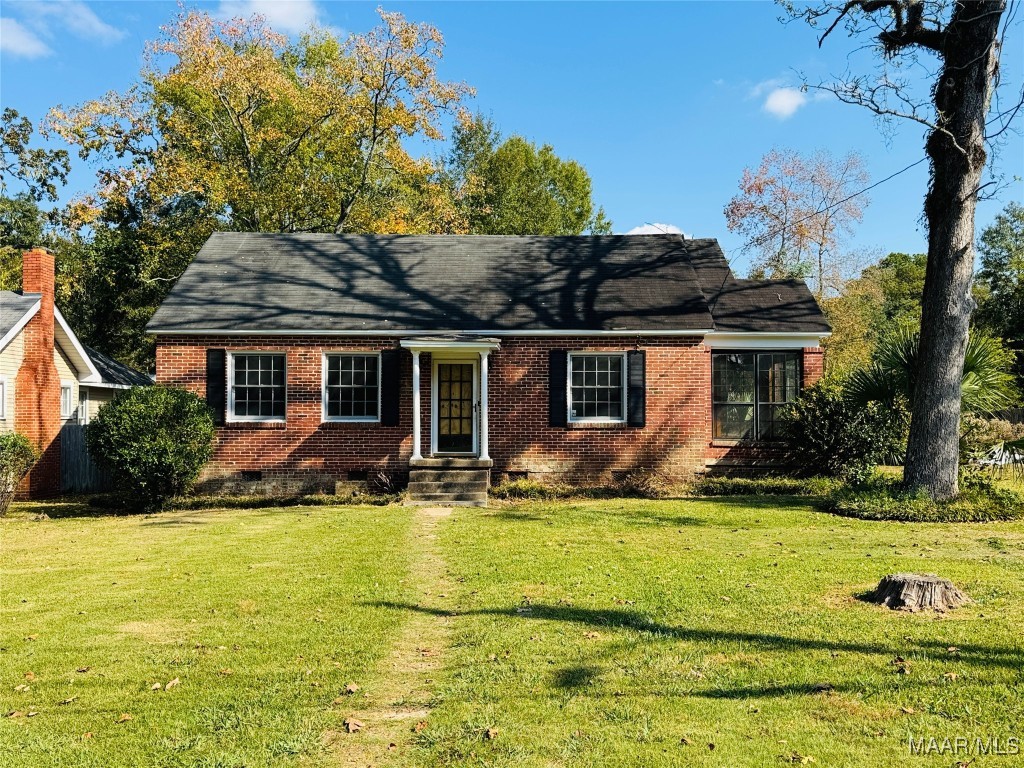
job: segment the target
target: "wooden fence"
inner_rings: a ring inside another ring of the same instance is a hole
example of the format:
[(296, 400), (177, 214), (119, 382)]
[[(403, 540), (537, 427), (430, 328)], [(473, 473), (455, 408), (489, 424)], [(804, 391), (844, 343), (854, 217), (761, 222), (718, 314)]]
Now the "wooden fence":
[(999, 411), (994, 414), (995, 417), (1004, 420), (1017, 424), (1024, 423), (1024, 408), (1011, 408)]
[(112, 487), (108, 474), (95, 465), (88, 453), (85, 442), (85, 426), (77, 423), (68, 423), (62, 427), (60, 435), (61, 461), (61, 491), (74, 493), (107, 491)]

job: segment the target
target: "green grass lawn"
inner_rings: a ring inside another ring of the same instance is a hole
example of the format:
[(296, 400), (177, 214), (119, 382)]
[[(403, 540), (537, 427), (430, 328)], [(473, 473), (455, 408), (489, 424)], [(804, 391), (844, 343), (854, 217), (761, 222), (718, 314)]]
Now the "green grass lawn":
[[(330, 704), (347, 681), (365, 676), (386, 653), (403, 617), (371, 604), (403, 596), (409, 516), (401, 507), (354, 509), (301, 508), (35, 520), (17, 515), (0, 523), (0, 646), (0, 714), (23, 713), (0, 720), (0, 766), (261, 766), (293, 763), (295, 756), (320, 754), (323, 730), (340, 726), (340, 716)], [(164, 690), (152, 689), (176, 679), (181, 683)]]
[[(654, 766), (680, 765), (763, 766), (808, 756), (827, 766), (949, 766), (952, 758), (910, 756), (907, 736), (1024, 736), (1024, 525), (915, 525), (861, 522), (823, 515), (794, 500), (733, 498), (712, 501), (602, 502), (516, 508), (459, 515), (446, 530), (444, 545), (460, 588), (449, 605), (463, 617), (429, 728), (422, 734), (423, 764)], [(965, 588), (978, 603), (948, 616), (898, 614), (856, 599), (883, 575), (897, 571), (936, 572)], [(480, 739), (485, 728), (498, 728), (497, 739)]]
[[(950, 766), (954, 755), (911, 755), (907, 738), (1024, 737), (1024, 523), (904, 525), (829, 517), (796, 498), (725, 498), (706, 501), (596, 501), (463, 509), (438, 524), (436, 541), (415, 538), (419, 512), (403, 508), (304, 508), (175, 513), (154, 516), (29, 520), (22, 512), (0, 523), (0, 646), (0, 709), (39, 714), (0, 719), (0, 765), (347, 765), (345, 747), (362, 745), (381, 724), (366, 716), (366, 729), (323, 746), (323, 733), (339, 731), (347, 708), (331, 705), (346, 681), (357, 680), (369, 697), (392, 659), (396, 638), (416, 622), (445, 622), (447, 642), (427, 680), (431, 699), (425, 727), (404, 730), (404, 742), (365, 765), (610, 766), (766, 766), (809, 757), (822, 766)], [(894, 613), (857, 599), (885, 573), (909, 570), (952, 577), (976, 603), (945, 616)], [(445, 560), (444, 584), (415, 584), (417, 549), (430, 547)], [(973, 765), (1009, 766), (1015, 758), (991, 756)], [(176, 677), (182, 682), (170, 690), (150, 690)]]

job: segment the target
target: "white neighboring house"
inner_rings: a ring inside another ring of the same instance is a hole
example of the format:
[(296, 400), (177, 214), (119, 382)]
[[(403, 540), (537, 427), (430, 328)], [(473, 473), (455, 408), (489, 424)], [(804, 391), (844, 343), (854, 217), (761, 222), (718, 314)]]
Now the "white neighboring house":
[(76, 336), (53, 301), (54, 281), (53, 256), (44, 250), (34, 249), (23, 256), (23, 292), (0, 291), (0, 432), (18, 431), (30, 438), (42, 451), (43, 457), (22, 488), (22, 495), (33, 497), (53, 496), (61, 491), (60, 468), (60, 430), (68, 424), (87, 424), (103, 404), (110, 401), (117, 390), (153, 384), (150, 377), (83, 345)]

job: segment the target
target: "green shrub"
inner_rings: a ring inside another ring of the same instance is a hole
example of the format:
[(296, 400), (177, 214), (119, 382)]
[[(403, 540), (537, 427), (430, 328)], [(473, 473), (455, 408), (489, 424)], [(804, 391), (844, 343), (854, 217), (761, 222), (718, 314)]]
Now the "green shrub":
[(149, 510), (162, 508), (166, 501), (189, 490), (213, 452), (214, 425), (211, 412), (202, 399), (187, 391), (168, 387), (135, 387), (120, 393), (100, 410), (97, 416), (86, 428), (87, 445), (91, 456), (111, 473), (120, 492), (131, 507)]
[(29, 439), (19, 433), (9, 432), (0, 434), (0, 516), (5, 515), (21, 481), (39, 458), (39, 452)]
[(792, 463), (806, 473), (840, 478), (853, 483), (865, 482), (877, 464), (903, 453), (905, 418), (897, 405), (884, 405), (880, 403), (855, 404), (846, 397), (840, 382), (823, 380), (804, 391), (800, 398), (788, 409), (785, 415)]
[(878, 475), (859, 487), (838, 489), (826, 500), (826, 509), (836, 514), (868, 520), (884, 520), (910, 522), (986, 522), (1024, 518), (1024, 496), (995, 486), (980, 477), (965, 477), (961, 485), (961, 493), (954, 499), (938, 502), (931, 499), (923, 492), (911, 492), (902, 488), (898, 479)]
[(705, 477), (694, 482), (688, 489), (691, 494), (697, 496), (768, 495), (821, 496), (827, 495), (841, 484), (834, 478), (816, 477), (797, 478), (782, 476), (765, 476), (752, 478), (740, 477)]

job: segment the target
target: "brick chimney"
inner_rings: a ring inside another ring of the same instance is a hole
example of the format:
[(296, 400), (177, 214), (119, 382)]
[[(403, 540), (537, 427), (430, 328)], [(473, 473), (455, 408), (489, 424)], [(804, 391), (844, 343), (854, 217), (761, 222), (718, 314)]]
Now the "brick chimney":
[(30, 439), (41, 450), (41, 458), (23, 482), (18, 492), (31, 498), (40, 498), (57, 495), (60, 491), (60, 379), (54, 360), (54, 279), (55, 263), (53, 255), (41, 248), (35, 248), (23, 254), (22, 295), (39, 294), (41, 308), (23, 329), (24, 345), (24, 358), (15, 380), (15, 429)]

